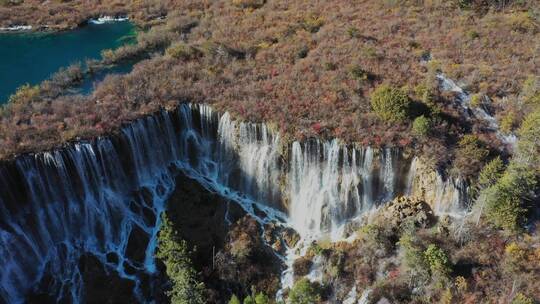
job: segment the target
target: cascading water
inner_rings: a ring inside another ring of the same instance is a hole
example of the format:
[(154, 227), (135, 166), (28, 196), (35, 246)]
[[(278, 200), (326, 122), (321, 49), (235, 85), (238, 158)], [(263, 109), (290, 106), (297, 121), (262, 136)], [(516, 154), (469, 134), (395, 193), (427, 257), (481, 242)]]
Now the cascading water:
[[(121, 277), (137, 281), (136, 290), (140, 288), (137, 272), (144, 270), (152, 273), (155, 269), (153, 256), (160, 217), (165, 200), (174, 186), (173, 177), (166, 167), (172, 158), (171, 141), (173, 137), (157, 136), (158, 129), (171, 123), (166, 114), (139, 120), (124, 128), (122, 136), (117, 140), (101, 138), (93, 142), (80, 143), (55, 151), (19, 157), (14, 163), (3, 165), (0, 171), (0, 183), (2, 190), (0, 197), (0, 224), (1, 230), (0, 251), (0, 299), (8, 303), (23, 302), (25, 296), (33, 286), (37, 286), (44, 274), (53, 275), (54, 282), (50, 288), (52, 295), (59, 301), (79, 302), (83, 298), (82, 279), (78, 264), (81, 254), (90, 253), (111, 269), (115, 269)], [(129, 242), (135, 230), (143, 231), (148, 240), (144, 259), (137, 259), (131, 255)], [(141, 298), (140, 290), (134, 291)]]
[(356, 216), (378, 204), (391, 199), (397, 194), (403, 193), (403, 190), (396, 180), (403, 170), (399, 165), (399, 149), (380, 149), (374, 158), (374, 150), (370, 148), (359, 149), (355, 148), (349, 148), (335, 140), (328, 142), (313, 140), (305, 143), (295, 142), (292, 145), (289, 177), (287, 182), (289, 191), (290, 207), (289, 213), (291, 225), (303, 236), (312, 236), (316, 238), (328, 233), (335, 238), (340, 238), (344, 235), (334, 235), (340, 231), (339, 227)]
[(435, 214), (451, 216), (455, 218), (461, 218), (467, 211), (469, 201), (468, 188), (466, 182), (461, 179), (445, 178), (440, 174), (432, 173), (434, 174), (425, 174), (431, 170), (426, 170), (425, 165), (416, 157), (414, 157), (410, 166), (409, 172), (406, 178), (406, 189), (405, 194), (420, 197), (430, 204)]
[[(407, 174), (410, 162), (402, 157), (399, 149), (356, 148), (341, 144), (338, 140), (294, 142), (289, 146), (281, 142), (279, 135), (269, 130), (266, 125), (233, 121), (228, 113), (220, 115), (207, 106), (182, 104), (174, 111), (166, 111), (131, 122), (116, 135), (66, 146), (56, 151), (23, 156), (0, 165), (0, 270), (0, 301), (19, 304), (45, 274), (53, 276), (54, 285), (49, 289), (55, 298), (75, 302), (84, 300), (84, 289), (78, 262), (82, 254), (90, 253), (122, 277), (136, 282), (135, 293), (141, 302), (147, 302), (148, 295), (141, 290), (141, 277), (155, 272), (154, 254), (156, 247), (161, 215), (168, 197), (175, 187), (175, 176), (178, 170), (197, 181), (207, 189), (237, 202), (262, 224), (272, 220), (287, 222), (306, 240), (313, 240), (325, 235), (341, 239), (344, 224), (379, 204), (408, 191)], [(134, 238), (143, 238), (145, 245), (143, 257), (134, 253), (131, 243)], [(288, 279), (283, 279), (284, 286), (290, 286)], [(444, 189), (441, 199), (448, 197)], [(291, 249), (288, 257), (296, 255)]]
[(514, 147), (517, 141), (517, 136), (514, 134), (504, 134), (500, 131), (500, 127), (495, 117), (489, 114), (487, 111), (480, 107), (471, 107), (471, 99), (470, 94), (457, 85), (454, 81), (448, 78), (443, 74), (438, 74), (436, 78), (440, 81), (441, 90), (453, 92), (457, 94), (457, 101), (459, 102), (460, 106), (464, 108), (466, 112), (467, 118), (469, 118), (470, 113), (485, 122), (490, 129), (495, 132), (496, 135), (503, 143), (508, 145), (512, 148)]
[[(254, 204), (248, 200), (249, 193), (276, 193), (265, 169), (275, 167), (271, 162), (253, 167), (251, 163), (264, 160), (254, 158), (264, 152), (271, 154), (272, 137), (264, 135), (261, 141), (248, 131), (245, 138), (240, 137), (240, 142), (245, 145), (239, 156), (223, 148), (235, 146), (224, 135), (227, 115), (223, 116), (218, 145), (214, 117), (209, 107), (181, 105), (177, 112), (164, 112), (137, 120), (124, 127), (119, 135), (112, 138), (100, 138), (92, 142), (81, 142), (56, 151), (22, 156), (12, 163), (3, 164), (0, 168), (0, 249), (0, 300), (9, 303), (20, 303), (46, 273), (54, 277), (53, 295), (59, 300), (78, 302), (84, 298), (83, 282), (77, 264), (82, 253), (90, 253), (122, 277), (135, 281), (140, 290), (138, 272), (154, 273), (155, 269), (154, 258), (161, 213), (167, 198), (174, 188), (174, 168), (184, 169), (214, 191), (219, 188), (221, 194), (242, 202), (253, 213)], [(136, 229), (147, 239), (143, 260), (137, 260), (131, 256), (130, 241)], [(266, 211), (269, 219), (286, 216), (260, 205), (261, 210)], [(235, 178), (243, 168), (247, 170), (243, 182), (235, 184)], [(239, 159), (240, 166), (229, 165), (229, 161)], [(135, 290), (141, 302), (145, 302), (139, 290)], [(244, 190), (245, 197), (231, 189)], [(257, 129), (254, 125), (247, 125), (240, 128)], [(263, 143), (257, 147), (252, 147), (257, 140)], [(258, 129), (258, 135), (267, 131)], [(250, 189), (243, 189), (241, 185), (247, 185)], [(253, 197), (267, 198), (262, 194)]]

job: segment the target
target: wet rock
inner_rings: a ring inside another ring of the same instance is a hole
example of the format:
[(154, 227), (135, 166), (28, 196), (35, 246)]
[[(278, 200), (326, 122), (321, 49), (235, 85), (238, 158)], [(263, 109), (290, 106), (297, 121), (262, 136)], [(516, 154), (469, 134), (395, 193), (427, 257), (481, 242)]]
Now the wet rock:
[(283, 238), (286, 244), (289, 248), (294, 248), (300, 239), (300, 235), (293, 229), (288, 227), (284, 229), (283, 234)]
[(128, 243), (126, 251), (126, 256), (132, 261), (140, 264), (144, 263), (147, 245), (150, 239), (147, 233), (143, 229), (136, 225), (134, 225), (129, 237)]
[(279, 224), (274, 222), (271, 222), (264, 225), (264, 239), (266, 243), (270, 245), (275, 251), (281, 254), (284, 254), (287, 248), (291, 248), (295, 246), (301, 237), (292, 228), (284, 227)]
[(109, 252), (106, 256), (107, 262), (113, 264), (118, 264), (119, 260), (119, 259), (118, 255), (114, 252)]
[(378, 304), (391, 304), (391, 302), (386, 298), (384, 297), (380, 299), (377, 303)]
[(236, 203), (230, 202), (214, 193), (209, 192), (195, 181), (181, 174), (176, 179), (176, 189), (171, 195), (167, 203), (167, 213), (171, 221), (182, 239), (186, 240), (191, 247), (196, 249), (193, 259), (194, 264), (201, 269), (206, 266), (212, 264), (213, 254), (217, 253), (223, 246), (229, 226), (225, 217), (230, 221), (234, 223), (237, 219), (242, 217), (246, 213)]
[(134, 268), (131, 264), (126, 261), (124, 261), (123, 266), (125, 272), (129, 275), (136, 275), (141, 270)]
[(281, 254), (284, 254), (286, 250), (287, 249), (283, 246), (283, 242), (279, 240), (275, 240), (273, 244), (272, 243), (272, 248), (277, 252)]
[(266, 223), (264, 226), (264, 236), (265, 242), (270, 244), (275, 242), (276, 241), (276, 237), (279, 232), (280, 228), (273, 222), (269, 222), (271, 223)]
[(280, 274), (284, 267), (281, 260), (277, 257), (273, 249), (267, 245), (265, 238), (262, 234), (262, 228), (256, 220), (250, 216), (246, 215), (232, 226), (227, 236), (226, 243), (223, 249), (216, 256), (216, 271), (214, 280), (221, 282), (219, 289), (228, 295), (222, 298), (228, 298), (231, 292), (241, 296), (251, 293), (252, 286), (258, 291), (268, 294), (275, 294), (279, 287)]
[(254, 212), (257, 217), (258, 215), (258, 217), (263, 219), (267, 217), (267, 214), (265, 212), (258, 208), (259, 207), (255, 204), (252, 204), (252, 207)]
[(396, 198), (385, 207), (380, 214), (381, 220), (386, 221), (393, 227), (399, 227), (407, 221), (412, 221), (416, 227), (420, 227), (424, 228), (432, 226), (435, 223), (436, 219), (429, 205), (424, 201), (414, 197), (401, 196)]
[(151, 190), (147, 187), (142, 187), (142, 189), (140, 191), (140, 195), (141, 199), (145, 206), (150, 207), (152, 207), (153, 195)]
[(293, 266), (294, 276), (297, 277), (302, 277), (308, 275), (313, 264), (313, 263), (310, 258), (304, 257), (300, 257), (294, 261)]
[(467, 189), (465, 184), (456, 183), (447, 177), (446, 179), (438, 172), (429, 166), (427, 161), (425, 161), (420, 158), (414, 163), (415, 167), (414, 174), (409, 186), (411, 191), (410, 195), (420, 198), (425, 202), (433, 209), (437, 206), (437, 210), (453, 211), (456, 207), (456, 196), (464, 199), (463, 194), (463, 191)]
[(83, 298), (85, 303), (137, 303), (137, 300), (134, 296), (133, 290), (136, 284), (133, 281), (121, 278), (115, 271), (107, 270), (104, 266), (98, 259), (91, 255), (85, 255), (80, 258), (79, 266), (83, 278), (84, 286), (84, 294)]

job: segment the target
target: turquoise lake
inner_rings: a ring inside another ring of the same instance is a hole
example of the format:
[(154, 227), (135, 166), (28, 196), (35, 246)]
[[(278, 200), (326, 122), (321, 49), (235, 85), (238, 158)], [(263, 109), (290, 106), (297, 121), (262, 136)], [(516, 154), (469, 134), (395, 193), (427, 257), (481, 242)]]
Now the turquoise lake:
[(57, 33), (14, 33), (0, 34), (0, 104), (6, 102), (9, 97), (20, 86), (27, 83), (32, 84), (37, 84), (46, 79), (53, 73), (64, 67), (76, 62), (91, 58), (99, 58), (101, 50), (119, 47), (132, 39), (134, 34), (135, 28), (129, 21), (100, 24), (89, 24), (76, 30)]

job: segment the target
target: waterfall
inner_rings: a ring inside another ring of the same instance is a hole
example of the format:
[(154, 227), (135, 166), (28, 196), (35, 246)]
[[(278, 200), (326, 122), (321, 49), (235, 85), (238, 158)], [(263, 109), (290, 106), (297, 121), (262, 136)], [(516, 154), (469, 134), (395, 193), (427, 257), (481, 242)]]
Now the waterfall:
[[(277, 179), (279, 174), (277, 163), (277, 137), (270, 136), (267, 128), (252, 124), (241, 124), (242, 135), (238, 138), (231, 135), (236, 126), (225, 113), (217, 124), (217, 117), (209, 107), (182, 105), (174, 112), (165, 112), (139, 119), (123, 127), (119, 135), (70, 145), (55, 151), (21, 156), (15, 161), (0, 166), (0, 261), (0, 302), (17, 303), (24, 302), (24, 298), (46, 273), (54, 277), (53, 296), (60, 300), (79, 302), (84, 296), (83, 284), (78, 262), (82, 254), (91, 253), (110, 269), (117, 271), (121, 277), (135, 281), (137, 294), (141, 302), (146, 302), (140, 291), (140, 273), (152, 273), (156, 270), (154, 259), (161, 214), (166, 200), (175, 187), (175, 172), (182, 169), (211, 190), (238, 201), (253, 215), (257, 199), (271, 206), (273, 200), (279, 200)], [(136, 236), (144, 238), (147, 247), (142, 249), (144, 258), (136, 260), (131, 243)], [(266, 219), (261, 220), (284, 219), (285, 215), (261, 204), (258, 209), (266, 213)]]
[(418, 157), (414, 157), (411, 163), (407, 177), (405, 194), (419, 197), (425, 200), (432, 207), (435, 214), (444, 215), (449, 215), (455, 217), (461, 217), (467, 212), (468, 204), (468, 188), (466, 182), (461, 179), (457, 179), (449, 177), (445, 177), (437, 172), (429, 169), (422, 163)]
[(406, 192), (404, 192), (408, 195), (412, 195), (414, 190), (414, 181), (417, 175), (417, 171), (419, 164), (419, 159), (416, 157), (414, 157), (411, 163), (408, 175), (407, 176)]
[[(196, 180), (208, 190), (237, 202), (260, 223), (276, 221), (290, 225), (298, 231), (304, 240), (314, 240), (326, 235), (333, 239), (342, 238), (344, 225), (379, 204), (412, 190), (417, 178), (399, 149), (391, 148), (378, 149), (349, 146), (337, 140), (323, 141), (314, 139), (287, 144), (266, 125), (235, 121), (228, 113), (219, 114), (206, 105), (181, 104), (175, 111), (164, 111), (129, 122), (117, 134), (68, 145), (53, 151), (19, 156), (16, 160), (0, 163), (0, 290), (0, 302), (21, 303), (46, 274), (53, 277), (49, 291), (56, 299), (76, 303), (84, 299), (84, 285), (78, 263), (83, 254), (90, 253), (105, 265), (109, 271), (115, 271), (121, 277), (135, 282), (134, 293), (141, 302), (148, 302), (141, 281), (156, 272), (154, 257), (161, 216), (168, 198), (175, 188), (175, 176), (180, 172)], [(459, 206), (462, 190), (460, 185), (441, 179), (439, 199), (443, 201), (451, 196)], [(295, 256), (290, 248), (288, 256)]]
[(398, 149), (387, 148), (378, 150), (375, 157), (373, 148), (350, 148), (336, 140), (325, 142), (314, 140), (304, 143), (293, 142), (291, 152), (290, 169), (288, 181), (288, 196), (290, 200), (290, 208), (289, 212), (291, 225), (303, 236), (310, 236), (319, 237), (328, 233), (336, 238), (344, 237), (335, 233), (340, 231), (339, 227), (364, 212), (381, 203), (393, 199), (396, 195), (404, 193), (402, 188), (395, 181), (402, 173), (398, 165), (400, 153)]
[(454, 81), (446, 77), (444, 74), (440, 73), (437, 78), (443, 91), (448, 91), (456, 93), (458, 103), (465, 111), (466, 118), (470, 119), (471, 114), (485, 122), (490, 129), (495, 132), (496, 136), (505, 144), (512, 148), (516, 145), (517, 137), (515, 134), (504, 134), (500, 131), (500, 127), (495, 117), (494, 117), (481, 107), (471, 107), (470, 99), (471, 100), (470, 94), (457, 85)]
[[(19, 303), (24, 301), (25, 294), (40, 281), (45, 273), (53, 276), (52, 295), (59, 301), (79, 302), (83, 298), (82, 278), (78, 263), (82, 253), (91, 253), (111, 269), (116, 270), (120, 276), (136, 282), (135, 294), (140, 295), (139, 271), (155, 272), (153, 255), (160, 218), (165, 200), (174, 187), (173, 177), (167, 168), (167, 163), (171, 160), (174, 137), (157, 133), (172, 127), (167, 115), (163, 114), (139, 120), (123, 129), (122, 136), (117, 140), (101, 138), (91, 142), (82, 142), (55, 151), (19, 157), (14, 163), (2, 165), (0, 172), (0, 183), (2, 191), (0, 195), (0, 266), (0, 299), (8, 303)], [(142, 231), (147, 237), (147, 246), (143, 250), (144, 256), (141, 260), (132, 251), (131, 239), (138, 231)]]

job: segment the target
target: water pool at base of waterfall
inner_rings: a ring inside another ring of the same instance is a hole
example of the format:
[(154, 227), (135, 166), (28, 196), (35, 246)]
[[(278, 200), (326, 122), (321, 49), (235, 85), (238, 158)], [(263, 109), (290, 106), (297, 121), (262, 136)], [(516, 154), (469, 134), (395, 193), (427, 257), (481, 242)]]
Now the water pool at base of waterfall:
[(97, 24), (91, 23), (75, 30), (56, 33), (10, 33), (0, 34), (0, 104), (6, 102), (10, 95), (14, 93), (18, 87), (26, 83), (34, 85), (39, 83), (61, 68), (86, 59), (98, 59), (102, 50), (116, 48), (128, 42), (134, 37), (135, 26), (127, 21)]

